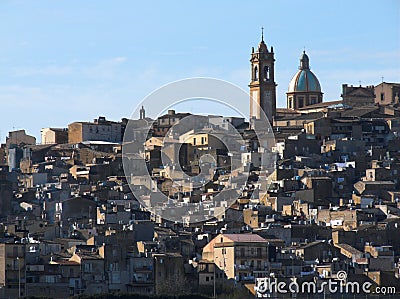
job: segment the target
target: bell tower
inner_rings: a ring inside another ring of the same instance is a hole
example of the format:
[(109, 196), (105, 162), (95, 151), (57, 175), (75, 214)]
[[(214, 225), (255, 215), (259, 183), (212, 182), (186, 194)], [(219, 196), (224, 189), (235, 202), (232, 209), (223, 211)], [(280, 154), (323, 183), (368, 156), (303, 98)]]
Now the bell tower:
[(265, 44), (263, 36), (263, 27), (262, 32), (261, 41), (256, 52), (253, 46), (250, 60), (251, 66), (251, 81), (249, 85), (250, 91), (250, 119), (260, 119), (260, 109), (262, 109), (267, 117), (271, 124), (276, 113), (276, 85), (274, 78), (274, 54), (272, 46), (269, 52), (266, 44)]

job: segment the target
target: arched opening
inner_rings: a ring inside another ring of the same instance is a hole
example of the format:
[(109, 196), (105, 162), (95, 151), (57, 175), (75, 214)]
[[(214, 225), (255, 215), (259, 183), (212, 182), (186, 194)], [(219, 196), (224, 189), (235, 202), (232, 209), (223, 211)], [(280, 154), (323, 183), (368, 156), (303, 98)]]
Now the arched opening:
[(269, 66), (264, 66), (264, 76), (265, 80), (268, 80), (266, 81), (270, 80), (270, 71)]
[(254, 68), (254, 81), (257, 81), (258, 79), (258, 68), (256, 65)]

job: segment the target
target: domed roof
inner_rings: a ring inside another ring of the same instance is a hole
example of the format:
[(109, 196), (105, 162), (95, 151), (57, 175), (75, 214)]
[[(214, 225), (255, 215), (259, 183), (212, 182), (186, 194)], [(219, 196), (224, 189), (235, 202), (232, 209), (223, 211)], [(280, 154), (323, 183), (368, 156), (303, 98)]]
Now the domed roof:
[(300, 58), (300, 65), (299, 69), (296, 73), (291, 80), (289, 85), (288, 92), (321, 92), (321, 87), (319, 81), (313, 72), (309, 69), (309, 59), (304, 50)]

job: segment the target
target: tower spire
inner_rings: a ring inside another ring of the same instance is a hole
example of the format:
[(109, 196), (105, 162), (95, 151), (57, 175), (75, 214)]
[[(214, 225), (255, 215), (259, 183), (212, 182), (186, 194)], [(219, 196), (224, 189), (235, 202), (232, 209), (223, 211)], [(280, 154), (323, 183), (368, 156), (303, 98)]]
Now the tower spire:
[(250, 60), (251, 66), (251, 80), (249, 85), (250, 89), (250, 118), (261, 119), (264, 112), (268, 120), (272, 123), (273, 119), (276, 115), (276, 85), (274, 77), (274, 55), (273, 50), (269, 51), (264, 41), (264, 27), (261, 27), (261, 43), (260, 41), (256, 52), (252, 51)]
[(262, 33), (261, 37), (261, 41), (264, 42), (264, 34), (263, 36), (264, 27), (261, 27), (261, 33)]

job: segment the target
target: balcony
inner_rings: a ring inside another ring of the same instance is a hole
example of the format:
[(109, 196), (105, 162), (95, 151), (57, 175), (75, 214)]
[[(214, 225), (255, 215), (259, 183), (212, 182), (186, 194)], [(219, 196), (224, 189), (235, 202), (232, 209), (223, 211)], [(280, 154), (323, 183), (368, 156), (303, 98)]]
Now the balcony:
[(154, 280), (153, 279), (152, 275), (142, 275), (134, 274), (133, 277), (133, 282), (136, 283), (150, 283)]
[(134, 272), (143, 273), (143, 272), (147, 273), (148, 272), (152, 272), (153, 270), (153, 266), (141, 266), (143, 267), (138, 267), (134, 269)]
[(244, 252), (236, 251), (235, 253), (235, 257), (239, 259), (268, 259), (268, 254), (265, 252), (253, 252), (255, 253), (248, 252)]
[(21, 261), (22, 262), (23, 262), (25, 258), (25, 254), (23, 253), (18, 253), (16, 254), (9, 252), (6, 255), (6, 257), (12, 259), (16, 260), (18, 257)]
[(235, 276), (235, 280), (238, 281), (245, 281), (249, 282), (250, 281), (254, 281), (255, 279), (256, 278), (252, 275), (247, 276), (243, 276), (239, 275), (240, 276)]
[(248, 265), (236, 265), (236, 269), (241, 270), (250, 270), (250, 266)]

